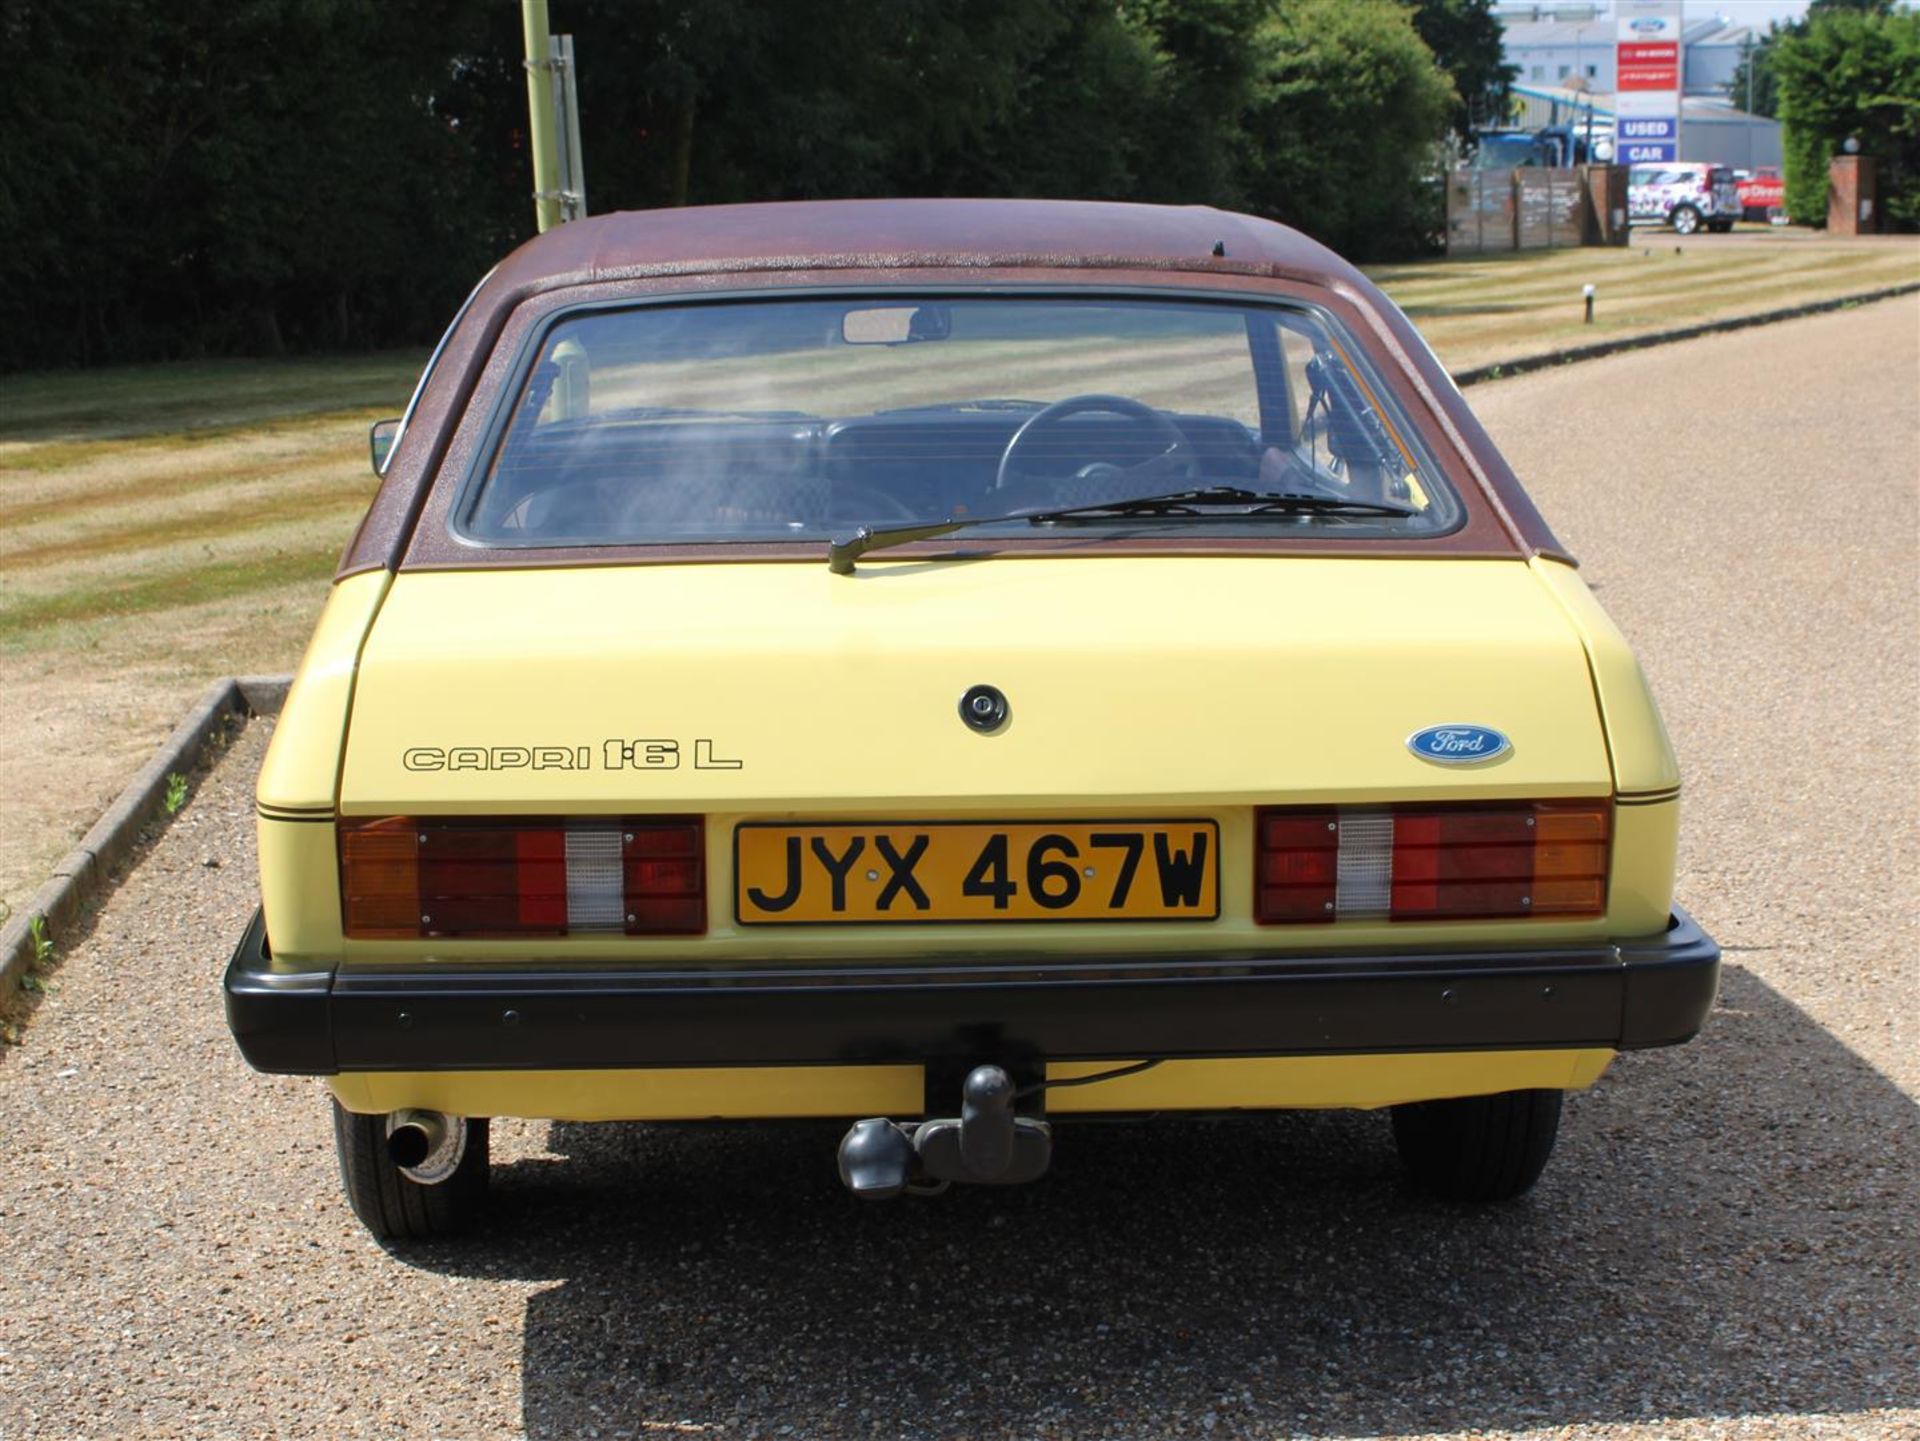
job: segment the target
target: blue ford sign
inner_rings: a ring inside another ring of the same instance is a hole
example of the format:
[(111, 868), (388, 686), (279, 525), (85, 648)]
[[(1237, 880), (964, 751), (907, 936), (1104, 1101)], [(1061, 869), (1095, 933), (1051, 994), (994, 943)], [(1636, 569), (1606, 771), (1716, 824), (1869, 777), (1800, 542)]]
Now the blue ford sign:
[(1432, 762), (1446, 764), (1467, 764), (1487, 761), (1507, 753), (1512, 748), (1508, 739), (1502, 732), (1481, 726), (1468, 724), (1449, 724), (1427, 727), (1408, 737), (1406, 744), (1415, 755)]

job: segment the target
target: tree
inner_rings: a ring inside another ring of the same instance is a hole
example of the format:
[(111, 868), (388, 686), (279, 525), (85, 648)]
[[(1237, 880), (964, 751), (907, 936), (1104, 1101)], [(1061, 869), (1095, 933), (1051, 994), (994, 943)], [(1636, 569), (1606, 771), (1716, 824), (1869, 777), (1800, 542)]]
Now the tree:
[(1144, 114), (1141, 141), (1146, 157), (1143, 181), (1136, 198), (1158, 201), (1240, 205), (1248, 161), (1245, 121), (1258, 91), (1260, 55), (1257, 34), (1275, 0), (1127, 0), (1121, 13), (1155, 62), (1155, 82)]
[(1807, 14), (1799, 19), (1786, 22), (1770, 21), (1767, 34), (1738, 63), (1729, 84), (1729, 98), (1736, 105), (1750, 113), (1771, 118), (1778, 115), (1778, 87), (1772, 64), (1774, 44), (1781, 35), (1804, 36), (1811, 20), (1823, 13), (1849, 11), (1884, 15), (1891, 11), (1894, 0), (1811, 0)]
[[(1078, 196), (1246, 207), (1285, 220), (1358, 257), (1404, 253), (1431, 238), (1436, 146), (1466, 95), (1496, 94), (1506, 79), (1483, 0), (859, 0), (552, 0), (554, 30), (576, 36), (589, 199), (593, 211), (763, 199), (942, 194)], [(365, 347), (430, 341), (474, 278), (533, 229), (518, 6), (484, 0), (0, 0), (0, 42), (14, 61), (0, 90), (0, 369), (217, 353)], [(1446, 54), (1443, 68), (1415, 28), (1419, 20)]]
[(398, 26), (378, 0), (0, 0), (0, 40), (23, 59), (0, 90), (0, 367), (98, 362), (161, 355), (411, 343), (443, 323), (465, 288), (513, 232), (493, 223), (472, 182), (480, 158), (440, 106), (484, 0), (422, 0)]
[(1504, 61), (1503, 28), (1492, 9), (1493, 0), (1412, 0), (1414, 27), (1433, 55), (1440, 68), (1452, 79), (1458, 97), (1448, 122), (1454, 134), (1464, 142), (1475, 125), (1501, 121), (1507, 114), (1512, 84), (1520, 70)]
[(1250, 208), (1304, 230), (1344, 253), (1366, 256), (1408, 253), (1429, 247), (1442, 220), (1439, 210), (1440, 143), (1459, 95), (1415, 30), (1410, 12), (1391, 0), (1300, 0), (1274, 9), (1256, 35), (1261, 61), (1259, 92), (1247, 122), (1250, 163), (1245, 187)]
[(1920, 12), (1830, 4), (1809, 15), (1804, 31), (1780, 36), (1773, 63), (1778, 79), (1789, 214), (1818, 223), (1825, 221), (1828, 165), (1849, 137), (1878, 162), (1881, 202), (1886, 217), (1905, 228), (1920, 227)]
[(1892, 12), (1895, 0), (1811, 0), (1805, 20), (1810, 21), (1825, 13), (1851, 12), (1884, 16)]

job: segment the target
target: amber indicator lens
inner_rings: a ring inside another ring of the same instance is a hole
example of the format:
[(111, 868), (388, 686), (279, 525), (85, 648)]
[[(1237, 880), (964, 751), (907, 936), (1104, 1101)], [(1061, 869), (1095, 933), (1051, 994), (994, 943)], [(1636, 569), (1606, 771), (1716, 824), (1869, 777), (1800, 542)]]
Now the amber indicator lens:
[(367, 822), (342, 822), (338, 835), (341, 871), (344, 933), (359, 937), (397, 937), (421, 935), (416, 827), (407, 818), (391, 818)]
[(1375, 808), (1278, 808), (1259, 811), (1255, 919), (1270, 924), (1329, 922), (1341, 919), (1423, 920), (1547, 916), (1558, 918), (1596, 916), (1605, 912), (1610, 848), (1611, 802), (1578, 800), (1549, 802), (1438, 804)]
[(704, 826), (701, 818), (473, 819), (395, 817), (341, 822), (338, 830), (344, 933), (357, 938), (457, 936), (480, 938), (606, 934), (698, 934), (706, 929)]

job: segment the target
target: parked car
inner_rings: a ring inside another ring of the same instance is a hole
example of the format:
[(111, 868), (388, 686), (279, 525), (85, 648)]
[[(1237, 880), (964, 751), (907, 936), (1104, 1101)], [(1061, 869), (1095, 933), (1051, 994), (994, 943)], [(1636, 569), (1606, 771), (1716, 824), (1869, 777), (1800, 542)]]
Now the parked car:
[(1741, 212), (1741, 198), (1730, 167), (1691, 162), (1634, 165), (1629, 172), (1629, 217), (1633, 223), (1669, 223), (1680, 235), (1691, 235), (1703, 228), (1722, 233), (1730, 230)]
[(1734, 170), (1734, 174), (1742, 218), (1751, 221), (1778, 221), (1784, 218), (1784, 180), (1776, 167), (1763, 167), (1753, 171)]
[(439, 1236), (472, 1220), (487, 1183), (488, 1117), (662, 1120), (838, 1118), (840, 1176), (865, 1198), (1039, 1178), (1080, 1118), (1341, 1106), (1383, 1110), (1413, 1181), (1456, 1200), (1497, 1201), (1528, 1189), (1553, 1149), (1564, 1093), (1595, 1083), (1618, 1052), (1686, 1041), (1716, 993), (1718, 949), (1672, 901), (1680, 777), (1634, 657), (1446, 373), (1398, 308), (1349, 264), (1285, 226), (1212, 210), (1066, 202), (915, 200), (758, 205), (606, 216), (564, 225), (519, 249), (479, 286), (429, 364), (403, 420), (377, 428), (383, 482), (342, 564), (264, 761), (257, 796), (262, 903), (224, 977), (230, 1030), (255, 1068), (327, 1078), (346, 1195), (377, 1236)]

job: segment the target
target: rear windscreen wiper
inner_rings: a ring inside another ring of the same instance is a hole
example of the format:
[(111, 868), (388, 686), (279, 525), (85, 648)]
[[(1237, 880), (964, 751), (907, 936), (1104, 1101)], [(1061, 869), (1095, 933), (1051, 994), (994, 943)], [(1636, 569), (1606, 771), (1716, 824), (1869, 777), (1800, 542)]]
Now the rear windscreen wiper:
[(1077, 506), (1026, 509), (995, 516), (958, 518), (918, 524), (858, 528), (851, 536), (829, 543), (829, 569), (836, 574), (852, 574), (858, 557), (879, 548), (939, 537), (970, 527), (1024, 521), (1034, 525), (1108, 516), (1196, 516), (1213, 509), (1232, 507), (1237, 517), (1259, 515), (1318, 515), (1402, 518), (1420, 513), (1411, 507), (1304, 492), (1267, 492), (1227, 486), (1214, 486)]
[(1187, 515), (1222, 507), (1235, 507), (1245, 514), (1338, 514), (1405, 517), (1419, 513), (1412, 507), (1393, 503), (1355, 500), (1316, 492), (1267, 492), (1228, 486), (1214, 486), (1066, 508), (1026, 512), (1026, 518), (1037, 521), (1107, 514), (1130, 515)]

